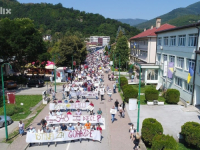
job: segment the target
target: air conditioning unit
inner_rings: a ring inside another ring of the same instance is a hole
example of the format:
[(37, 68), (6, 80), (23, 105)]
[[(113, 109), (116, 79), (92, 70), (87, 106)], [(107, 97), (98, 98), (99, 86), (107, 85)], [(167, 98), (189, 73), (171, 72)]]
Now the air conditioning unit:
[(160, 46), (160, 50), (163, 50), (163, 46)]

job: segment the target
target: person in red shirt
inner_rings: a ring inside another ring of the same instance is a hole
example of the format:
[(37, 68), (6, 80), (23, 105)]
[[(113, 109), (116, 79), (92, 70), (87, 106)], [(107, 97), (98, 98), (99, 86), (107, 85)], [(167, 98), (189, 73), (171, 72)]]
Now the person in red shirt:
[[(93, 107), (94, 107), (94, 103), (93, 105), (92, 100), (89, 105)], [(93, 111), (94, 110), (90, 111), (90, 115), (93, 115)]]
[(71, 111), (69, 110), (68, 109), (67, 115), (72, 115)]
[(89, 105), (92, 105), (90, 106), (94, 107), (94, 103), (93, 105), (92, 100)]
[(76, 102), (77, 103), (81, 102), (77, 99)]
[(101, 134), (100, 143), (102, 139), (102, 127), (101, 129), (100, 124), (98, 124), (98, 128), (97, 126), (96, 130), (100, 131)]

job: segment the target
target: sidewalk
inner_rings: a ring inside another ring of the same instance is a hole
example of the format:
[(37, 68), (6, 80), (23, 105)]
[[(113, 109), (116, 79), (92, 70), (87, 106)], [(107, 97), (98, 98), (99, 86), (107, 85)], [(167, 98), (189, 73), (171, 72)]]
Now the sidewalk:
[[(24, 150), (28, 145), (28, 143), (26, 143), (26, 135), (25, 135), (21, 137), (17, 137), (9, 146), (7, 150)], [(44, 108), (32, 122), (30, 125), (31, 126), (33, 126), (36, 130), (37, 131), (40, 127), (41, 129), (41, 125), (37, 125), (39, 122), (40, 124), (41, 119), (46, 117), (46, 116), (49, 112), (49, 104), (47, 104)], [(61, 93), (59, 94), (60, 93), (56, 94), (56, 98), (60, 98), (59, 99), (61, 98)], [(26, 130), (25, 131), (26, 133)]]
[[(115, 117), (118, 120), (115, 120), (112, 124), (111, 119), (110, 108), (115, 105), (114, 104), (115, 100), (118, 99), (120, 105), (122, 102), (119, 91), (118, 93), (112, 94), (112, 99), (114, 99), (110, 102), (108, 101), (109, 97), (106, 92), (104, 98), (106, 99), (104, 101), (107, 112), (106, 112), (108, 116), (106, 121), (109, 127), (110, 137), (110, 146), (111, 150), (129, 150), (133, 149), (134, 145), (132, 141), (130, 139), (130, 135), (129, 130), (131, 121), (127, 113), (127, 111), (125, 111), (125, 118), (120, 118), (119, 113), (116, 114)], [(104, 83), (106, 87), (108, 85), (112, 90), (114, 81), (109, 81), (106, 73), (104, 73)]]

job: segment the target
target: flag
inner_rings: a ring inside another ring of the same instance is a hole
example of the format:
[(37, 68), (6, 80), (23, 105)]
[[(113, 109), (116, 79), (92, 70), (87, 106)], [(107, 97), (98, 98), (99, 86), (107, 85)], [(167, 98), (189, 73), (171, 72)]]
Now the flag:
[(168, 75), (167, 73), (168, 78), (172, 79), (174, 70), (174, 62), (169, 62), (168, 69)]
[(192, 78), (193, 74), (194, 74), (194, 70), (190, 67), (189, 66), (189, 71), (187, 81), (187, 83), (189, 83), (191, 78)]
[(134, 42), (134, 48), (135, 48), (137, 44)]

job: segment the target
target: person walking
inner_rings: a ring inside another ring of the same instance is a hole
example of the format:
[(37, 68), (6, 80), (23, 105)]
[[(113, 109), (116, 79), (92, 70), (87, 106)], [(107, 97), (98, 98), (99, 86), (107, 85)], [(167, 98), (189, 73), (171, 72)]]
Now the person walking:
[(44, 130), (45, 132), (47, 121), (45, 119), (42, 119), (41, 122), (43, 132)]
[[(47, 126), (45, 130), (44, 129), (45, 133), (51, 133), (51, 131), (49, 127)], [(48, 148), (50, 146), (50, 142), (48, 142)]]
[(114, 106), (113, 106), (110, 111), (112, 119), (111, 118), (112, 122), (113, 123), (115, 119), (116, 110)]
[(99, 110), (97, 112), (98, 115), (102, 115), (102, 111), (100, 107)]
[(117, 98), (114, 104), (115, 104), (115, 108), (118, 112), (118, 109), (119, 103)]
[(19, 133), (22, 137), (24, 133), (24, 123), (21, 121), (19, 121)]
[(62, 98), (64, 101), (65, 97), (65, 92), (63, 88), (62, 93)]
[(133, 123), (132, 125), (131, 123), (131, 125), (129, 129), (130, 134), (130, 138), (133, 142), (135, 134), (136, 130)]
[(132, 73), (131, 78), (131, 82), (133, 82), (134, 76)]
[(133, 149), (136, 150), (138, 150), (139, 146), (138, 146), (140, 142), (140, 136), (138, 132), (137, 131), (134, 142), (135, 145)]
[(125, 111), (125, 101), (123, 100), (122, 106), (124, 113)]
[(119, 108), (120, 118), (124, 117), (123, 116), (123, 109), (120, 104), (119, 106), (118, 110)]
[(110, 88), (108, 91), (109, 98), (110, 97), (109, 101), (113, 100), (112, 99), (111, 97), (112, 95), (112, 90)]

